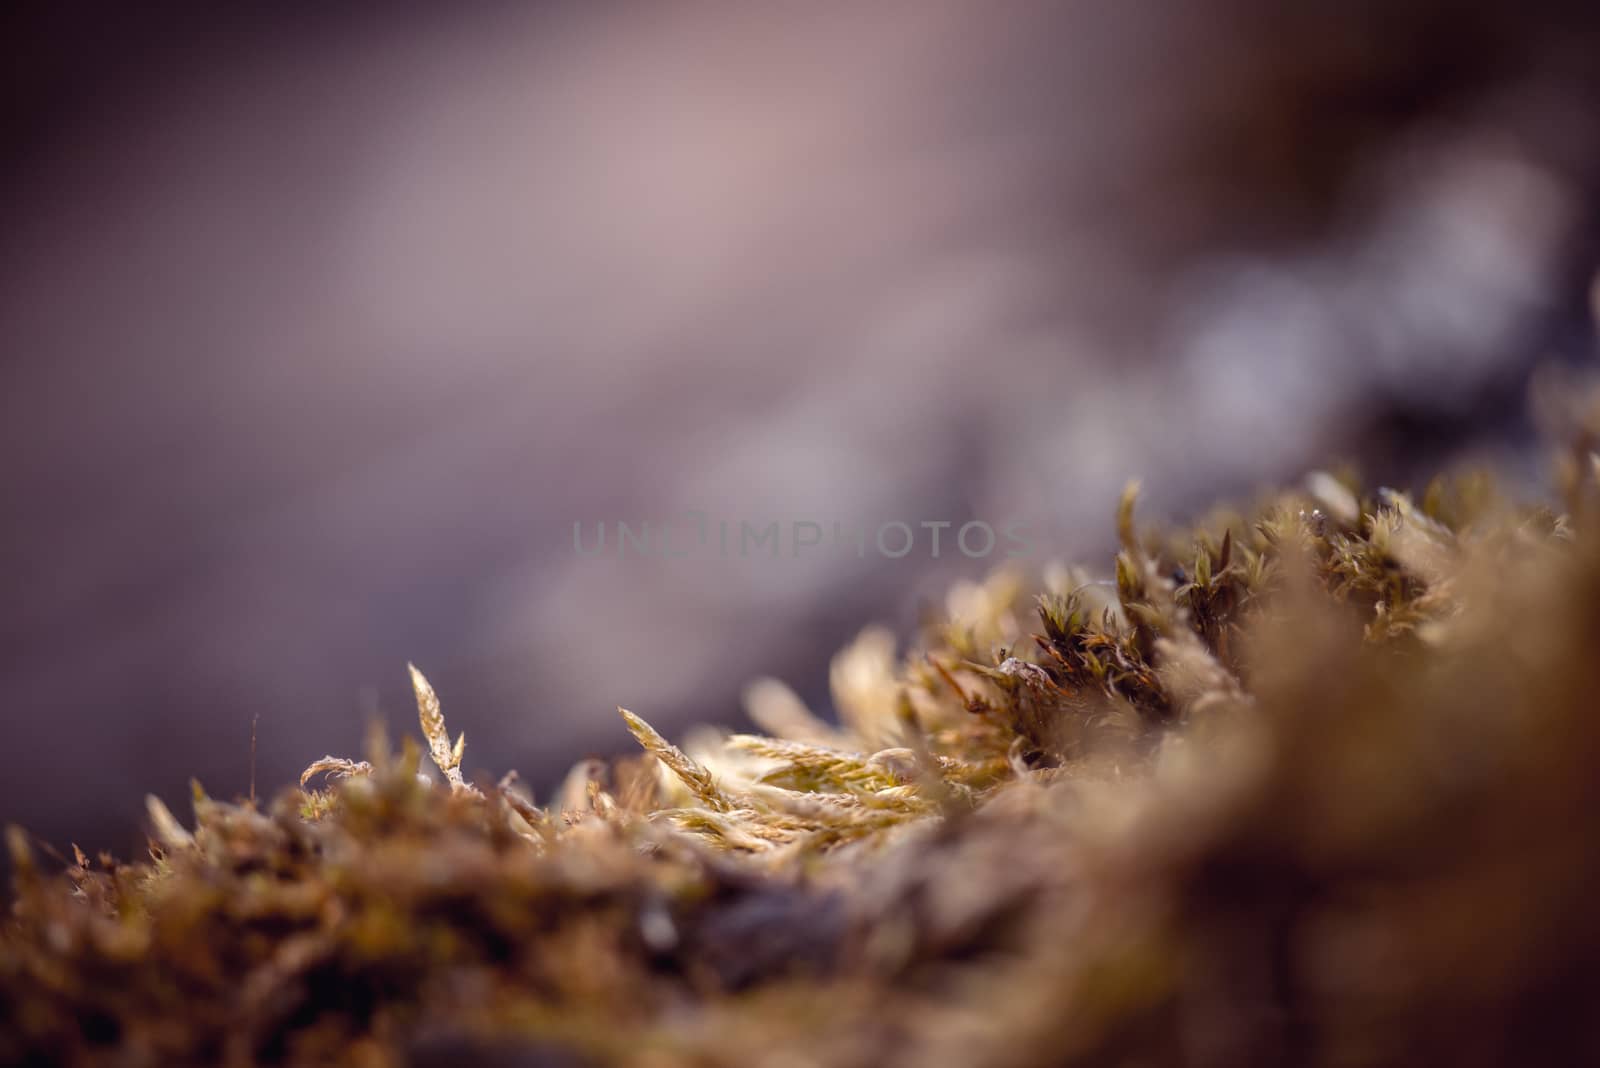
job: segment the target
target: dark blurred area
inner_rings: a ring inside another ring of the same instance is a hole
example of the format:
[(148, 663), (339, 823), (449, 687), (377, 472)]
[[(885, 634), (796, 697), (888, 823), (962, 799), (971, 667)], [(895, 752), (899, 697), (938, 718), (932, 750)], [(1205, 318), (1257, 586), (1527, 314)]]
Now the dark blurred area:
[(958, 2), (864, 5), (417, 5), (331, 11), (320, 5), (12, 5), (0, 19), (7, 152), (0, 181), (0, 497), (6, 509), (0, 679), (11, 746), (0, 814), (52, 841), (134, 849), (144, 792), (180, 800), (192, 775), (217, 795), (247, 791), (257, 715), (256, 781), (272, 790), (325, 752), (356, 754), (370, 719), (414, 731), (405, 661), (428, 672), (475, 768), (518, 769), (542, 787), (577, 757), (628, 745), (613, 707), (626, 703), (664, 729), (737, 719), (742, 685), (775, 674), (824, 707), (828, 656), (867, 621), (911, 621), (920, 597), (993, 564), (961, 558), (623, 559), (576, 555), (571, 524), (683, 515), (847, 523), (1026, 518), (1051, 556), (1085, 557), (1106, 544), (1117, 489), (1137, 475), (1155, 512), (1179, 513), (1343, 456), (1395, 483), (1462, 456), (1536, 478), (1523, 396), (1535, 366), (1592, 360), (1591, 288), (1600, 236), (1600, 9), (1589, 3)]

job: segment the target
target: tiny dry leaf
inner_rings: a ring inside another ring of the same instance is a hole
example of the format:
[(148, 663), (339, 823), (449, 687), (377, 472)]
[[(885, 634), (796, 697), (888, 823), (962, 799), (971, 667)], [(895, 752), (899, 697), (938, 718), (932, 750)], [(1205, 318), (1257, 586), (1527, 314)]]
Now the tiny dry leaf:
[(428, 742), (431, 758), (453, 787), (459, 789), (465, 786), (459, 767), (464, 746), (464, 731), (457, 743), (453, 745), (446, 727), (439, 700), (431, 684), (414, 664), (408, 665), (417, 704), (421, 728)]

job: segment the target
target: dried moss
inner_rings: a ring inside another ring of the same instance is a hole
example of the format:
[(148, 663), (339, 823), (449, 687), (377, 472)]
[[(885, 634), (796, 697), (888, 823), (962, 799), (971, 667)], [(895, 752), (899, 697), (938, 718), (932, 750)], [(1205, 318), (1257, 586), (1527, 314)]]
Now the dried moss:
[(44, 873), (22, 831), (10, 831), (16, 895), (0, 944), (0, 1061), (85, 1064), (281, 1063), (796, 1064), (1453, 1064), (1600, 1060), (1597, 860), (1588, 830), (1600, 803), (1600, 546), (1588, 452), (1567, 463), (1567, 514), (1509, 506), (1478, 476), (1435, 483), (1421, 500), (1320, 474), (1248, 517), (1221, 511), (1190, 531), (1136, 532), (1133, 490), (1120, 505), (1114, 581), (1056, 568), (1036, 592), (1011, 573), (952, 591), (949, 610), (904, 657), (872, 628), (834, 662), (835, 726), (770, 679), (750, 689), (750, 716), (767, 731), (678, 748), (624, 710), (644, 756), (576, 769), (551, 804), (537, 806), (514, 780), (467, 784), (432, 686), (413, 668), (423, 739), (446, 784), (419, 775), (420, 746), (375, 739), (365, 761), (327, 757), (267, 806), (195, 797), (192, 829), (152, 800), (150, 859), (130, 864), (78, 856), (63, 875)]

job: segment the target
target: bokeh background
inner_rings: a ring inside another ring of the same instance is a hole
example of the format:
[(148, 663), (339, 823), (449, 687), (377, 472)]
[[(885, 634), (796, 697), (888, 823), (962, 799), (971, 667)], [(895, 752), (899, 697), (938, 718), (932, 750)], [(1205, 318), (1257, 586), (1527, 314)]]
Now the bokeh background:
[(144, 793), (181, 802), (191, 775), (223, 796), (248, 790), (254, 719), (260, 788), (278, 788), (323, 753), (356, 754), (373, 717), (413, 730), (406, 660), (429, 673), (476, 769), (519, 768), (541, 791), (577, 757), (629, 748), (613, 707), (626, 703), (665, 729), (738, 720), (740, 687), (759, 675), (780, 675), (825, 711), (827, 657), (866, 622), (909, 627), (923, 598), (986, 564), (918, 551), (896, 561), (823, 550), (798, 560), (578, 558), (571, 525), (681, 515), (832, 523), (1026, 518), (1042, 555), (1091, 556), (1105, 547), (1117, 489), (1140, 475), (1150, 513), (1178, 514), (1342, 456), (1395, 483), (1462, 456), (1491, 462), (1539, 492), (1524, 395), (1535, 367), (1592, 361), (1591, 289), (1600, 235), (1600, 13), (1592, 2), (886, 1), (872, 4), (426, 5), (9, 5), (0, 28), (6, 154), (0, 178), (0, 711), (7, 740), (0, 814), (55, 842), (137, 849)]

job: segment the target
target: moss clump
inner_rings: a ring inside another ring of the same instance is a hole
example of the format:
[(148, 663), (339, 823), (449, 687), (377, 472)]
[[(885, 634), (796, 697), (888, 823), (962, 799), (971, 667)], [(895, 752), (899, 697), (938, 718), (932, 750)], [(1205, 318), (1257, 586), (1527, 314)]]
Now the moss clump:
[(776, 682), (752, 687), (750, 714), (767, 734), (718, 736), (681, 749), (623, 711), (645, 754), (610, 766), (580, 765), (551, 804), (538, 807), (514, 781), (467, 783), (433, 689), (414, 672), (423, 736), (446, 785), (419, 776), (420, 747), (375, 739), (364, 762), (328, 757), (307, 771), (334, 780), (325, 790), (290, 790), (263, 809), (196, 796), (193, 830), (153, 802), (151, 859), (134, 865), (78, 857), (63, 875), (41, 872), (21, 831), (11, 831), (16, 897), (0, 943), (0, 1060), (7, 1063), (674, 1064), (1383, 1064), (1596, 1061), (1600, 1030), (1590, 1010), (1600, 987), (1600, 860), (1590, 832), (1600, 801), (1600, 533), (1587, 451), (1568, 465), (1566, 514), (1508, 507), (1474, 479), (1440, 483), (1414, 501), (1320, 475), (1249, 516), (1220, 512), (1188, 531), (1137, 532), (1132, 491), (1119, 509), (1120, 549), (1108, 579), (1057, 568), (1034, 598), (1011, 573), (952, 590), (948, 613), (902, 658), (887, 633), (868, 629), (832, 666), (838, 725), (821, 721)]

